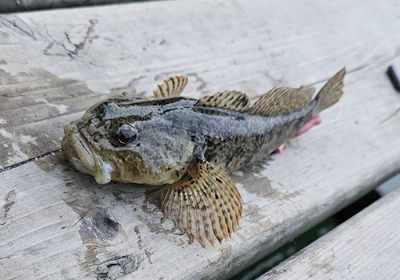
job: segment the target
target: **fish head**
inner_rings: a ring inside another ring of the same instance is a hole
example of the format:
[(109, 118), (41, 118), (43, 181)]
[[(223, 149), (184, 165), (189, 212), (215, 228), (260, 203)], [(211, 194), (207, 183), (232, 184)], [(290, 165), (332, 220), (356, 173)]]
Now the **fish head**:
[(144, 106), (139, 102), (129, 102), (113, 98), (92, 106), (82, 118), (64, 126), (63, 150), (67, 158), (78, 171), (92, 175), (98, 184), (104, 184), (113, 180), (122, 182), (154, 185), (171, 184), (183, 177), (189, 163), (193, 158), (194, 144), (184, 130), (169, 120), (160, 117), (160, 105), (148, 105)]

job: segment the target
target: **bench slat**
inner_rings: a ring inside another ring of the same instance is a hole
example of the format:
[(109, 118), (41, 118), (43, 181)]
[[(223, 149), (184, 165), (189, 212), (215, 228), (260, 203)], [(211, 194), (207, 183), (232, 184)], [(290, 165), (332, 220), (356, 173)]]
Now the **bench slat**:
[[(272, 162), (259, 172), (238, 173), (234, 178), (244, 199), (244, 214), (240, 228), (233, 238), (219, 246), (204, 249), (198, 244), (186, 244), (187, 238), (170, 232), (171, 222), (160, 223), (162, 214), (153, 204), (153, 188), (118, 184), (97, 187), (92, 179), (73, 170), (59, 152), (0, 173), (0, 278), (88, 278), (121, 275), (136, 279), (186, 279), (231, 276), (264, 256), (373, 188), (378, 182), (399, 171), (400, 161), (399, 131), (400, 114), (392, 114), (399, 108), (400, 100), (384, 76), (385, 64), (391, 62), (396, 54), (399, 32), (394, 32), (399, 21), (393, 8), (395, 1), (386, 0), (386, 5), (374, 1), (350, 2), (344, 0), (327, 3), (311, 0), (305, 2), (287, 1), (284, 6), (275, 1), (253, 1), (251, 6), (247, 1), (237, 0), (229, 3), (222, 1), (176, 1), (29, 13), (0, 18), (0, 99), (1, 136), (0, 163), (4, 167), (58, 148), (63, 124), (78, 117), (84, 109), (109, 93), (124, 90), (137, 94), (148, 93), (156, 81), (173, 74), (189, 73), (188, 95), (197, 97), (212, 92), (229, 88), (249, 92), (253, 98), (271, 86), (279, 84), (297, 85), (322, 82), (345, 64), (349, 70), (345, 86), (346, 94), (338, 105), (322, 114), (324, 123), (305, 135), (292, 141), (284, 154), (273, 156)], [(70, 41), (80, 46), (83, 41), (85, 47), (76, 49)]]
[(242, 1), (227, 3), (220, 1), (185, 3), (171, 1), (127, 4), (123, 5), (26, 13), (0, 16), (0, 169), (60, 148), (63, 125), (81, 115), (84, 110), (109, 94), (125, 91), (132, 94), (149, 95), (157, 82), (171, 75), (189, 74), (189, 84), (184, 94), (196, 97), (222, 90), (234, 89), (246, 92), (253, 97), (260, 95), (274, 85), (297, 85), (322, 82), (343, 66), (355, 71), (370, 64), (384, 62), (395, 56), (400, 36), (396, 29), (397, 19), (390, 8), (395, 1), (387, 0), (384, 9), (371, 0), (367, 5), (342, 1), (334, 4), (323, 5), (312, 0), (302, 3), (291, 0), (283, 6), (272, 1), (256, 1), (250, 5)]
[(399, 261), (400, 250), (399, 246), (400, 240), (400, 211), (400, 190), (391, 193), (336, 228), (307, 247), (291, 258), (285, 261), (257, 279), (266, 279), (340, 279), (397, 279), (400, 272)]
[(103, 4), (114, 4), (124, 2), (132, 2), (136, 0), (2, 0), (0, 3), (0, 13), (14, 12), (31, 10), (42, 9), (64, 8), (64, 7), (96, 5)]

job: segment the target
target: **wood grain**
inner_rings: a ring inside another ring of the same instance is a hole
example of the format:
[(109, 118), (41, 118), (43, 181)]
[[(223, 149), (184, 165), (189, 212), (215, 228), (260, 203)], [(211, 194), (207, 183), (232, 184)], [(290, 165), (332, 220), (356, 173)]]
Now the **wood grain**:
[(90, 5), (109, 4), (113, 4), (127, 2), (133, 2), (136, 0), (0, 0), (0, 13), (13, 12), (18, 12), (31, 10), (59, 8)]
[(400, 253), (400, 249), (398, 245), (400, 241), (399, 229), (400, 221), (400, 190), (391, 193), (339, 226), (331, 232), (316, 241), (291, 258), (282, 263), (258, 279), (325, 279), (397, 279), (400, 272), (400, 268), (398, 264), (398, 257)]
[[(400, 20), (396, 1), (350, 1), (320, 2), (315, 0), (278, 2), (237, 0), (227, 3), (223, 1), (153, 2), (115, 6), (29, 13), (0, 17), (0, 138), (0, 165), (13, 167), (0, 173), (0, 279), (7, 279), (117, 279), (201, 279), (226, 278), (248, 266), (357, 198), (400, 169), (400, 114), (395, 113), (400, 106), (400, 96), (393, 90), (384, 73), (387, 63), (394, 61), (400, 48), (399, 32), (395, 32)], [(347, 66), (349, 73), (345, 82), (345, 95), (339, 103), (322, 114), (323, 124), (301, 137), (293, 140), (282, 155), (275, 155), (269, 165), (257, 172), (238, 172), (234, 177), (244, 201), (244, 215), (238, 231), (227, 241), (216, 247), (203, 249), (198, 243), (187, 244), (187, 238), (171, 231), (171, 221), (160, 222), (162, 214), (157, 208), (155, 188), (122, 184), (96, 185), (92, 179), (73, 170), (59, 152), (15, 167), (24, 160), (59, 148), (63, 124), (80, 116), (89, 105), (110, 94), (125, 90), (132, 94), (150, 95), (154, 84), (170, 75), (188, 73), (190, 78), (186, 95), (197, 97), (217, 91), (233, 89), (249, 93), (253, 98), (274, 85), (289, 85), (314, 84), (318, 86), (342, 66)]]
[(209, 93), (230, 89), (246, 92), (253, 96), (262, 94), (272, 86), (281, 84), (295, 86), (322, 81), (344, 66), (353, 71), (374, 63), (382, 63), (397, 55), (399, 34), (396, 28), (396, 1), (388, 0), (385, 8), (372, 2), (360, 8), (357, 1), (322, 5), (310, 0), (300, 4), (292, 0), (284, 7), (276, 3), (256, 1), (250, 5), (240, 1), (226, 3), (222, 1), (186, 3), (182, 2), (156, 2), (128, 4), (121, 6), (108, 6), (6, 15), (0, 16), (0, 130), (0, 169), (59, 148), (63, 125), (76, 118), (92, 104), (112, 93), (126, 91), (131, 94), (150, 95), (155, 84), (170, 75), (189, 74), (189, 85), (184, 94), (196, 97)]

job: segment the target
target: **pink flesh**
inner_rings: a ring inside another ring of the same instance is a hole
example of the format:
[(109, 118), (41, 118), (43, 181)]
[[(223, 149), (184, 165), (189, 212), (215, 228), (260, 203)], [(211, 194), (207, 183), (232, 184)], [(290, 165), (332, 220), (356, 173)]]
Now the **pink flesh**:
[[(320, 124), (322, 120), (321, 119), (319, 115), (315, 116), (311, 116), (313, 117), (302, 126), (296, 133), (294, 137), (297, 137), (305, 133), (310, 130), (310, 129), (316, 125)], [(280, 146), (276, 148), (275, 153), (279, 153), (279, 154), (283, 152), (285, 145), (286, 144), (281, 144)]]
[(277, 148), (276, 148), (274, 152), (279, 154), (283, 153), (283, 152), (285, 145), (286, 144), (282, 144)]
[(312, 127), (321, 123), (321, 118), (318, 114), (317, 116), (312, 116), (312, 118), (308, 121), (296, 132), (295, 137), (299, 136), (305, 133), (312, 128)]

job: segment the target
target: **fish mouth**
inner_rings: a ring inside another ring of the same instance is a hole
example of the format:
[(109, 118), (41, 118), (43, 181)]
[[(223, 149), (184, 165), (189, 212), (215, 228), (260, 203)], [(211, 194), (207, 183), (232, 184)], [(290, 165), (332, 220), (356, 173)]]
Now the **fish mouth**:
[(72, 164), (74, 168), (83, 173), (89, 174), (95, 177), (96, 182), (99, 184), (103, 184), (107, 183), (111, 181), (111, 173), (113, 169), (111, 165), (107, 162), (103, 160), (93, 152), (86, 140), (81, 134), (78, 129), (75, 123), (71, 123), (64, 128), (65, 135), (62, 142), (62, 146), (64, 153), (68, 159)]
[(78, 170), (85, 173), (90, 173), (94, 171), (95, 167), (95, 163), (93, 154), (85, 139), (81, 136), (76, 125), (70, 124), (65, 127), (64, 130), (65, 136), (62, 143), (62, 147), (67, 157), (74, 166)]

